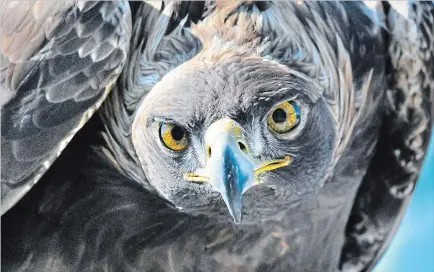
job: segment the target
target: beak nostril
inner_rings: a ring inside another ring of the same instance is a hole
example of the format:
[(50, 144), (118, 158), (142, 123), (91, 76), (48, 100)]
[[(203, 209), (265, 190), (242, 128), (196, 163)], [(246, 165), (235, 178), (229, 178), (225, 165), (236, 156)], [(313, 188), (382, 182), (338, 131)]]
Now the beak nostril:
[(243, 152), (247, 152), (247, 148), (246, 147), (242, 142), (238, 142), (239, 147)]
[(209, 146), (207, 146), (206, 151), (207, 158), (210, 158), (211, 156), (211, 147)]

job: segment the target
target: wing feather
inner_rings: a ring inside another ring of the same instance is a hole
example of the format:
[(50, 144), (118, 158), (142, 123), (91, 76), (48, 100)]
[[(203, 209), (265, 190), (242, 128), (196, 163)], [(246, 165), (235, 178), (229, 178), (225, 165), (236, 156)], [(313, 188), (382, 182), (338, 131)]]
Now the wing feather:
[(2, 64), (1, 68), (2, 126), (2, 165), (6, 165), (12, 170), (1, 171), (2, 190), (2, 214), (15, 203), (45, 171), (59, 154), (69, 140), (99, 106), (102, 102), (119, 74), (126, 59), (131, 31), (131, 15), (127, 1), (60, 1), (52, 2), (35, 0), (31, 1), (10, 1), (2, 4), (2, 8), (1, 31), (2, 39), (1, 50)]
[(384, 24), (387, 28), (389, 67), (389, 88), (386, 93), (386, 111), (383, 126), (376, 153), (360, 188), (355, 202), (347, 229), (347, 241), (344, 249), (346, 253), (343, 257), (343, 271), (366, 271), (374, 266), (388, 244), (400, 222), (417, 180), (428, 144), (432, 128), (434, 113), (434, 40), (434, 1), (412, 1), (405, 3), (393, 3), (392, 7), (388, 4), (384, 4), (386, 20)]

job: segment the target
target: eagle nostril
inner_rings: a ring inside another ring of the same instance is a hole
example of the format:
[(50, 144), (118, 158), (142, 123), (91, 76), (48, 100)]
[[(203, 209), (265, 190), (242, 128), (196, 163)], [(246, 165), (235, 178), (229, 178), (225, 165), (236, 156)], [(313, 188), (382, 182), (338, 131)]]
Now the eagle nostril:
[(209, 146), (207, 146), (206, 151), (207, 158), (210, 158), (211, 156), (211, 147)]
[(243, 142), (238, 142), (239, 147), (241, 151), (246, 152), (247, 152), (247, 148), (246, 148), (245, 144), (241, 143)]

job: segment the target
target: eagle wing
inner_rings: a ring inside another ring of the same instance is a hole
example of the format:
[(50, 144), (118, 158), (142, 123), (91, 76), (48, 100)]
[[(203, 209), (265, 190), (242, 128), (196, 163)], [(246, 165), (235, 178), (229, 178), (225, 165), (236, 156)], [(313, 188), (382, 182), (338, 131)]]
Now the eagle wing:
[(2, 166), (1, 179), (1, 213), (5, 212), (19, 200), (45, 172), (73, 136), (99, 107), (119, 74), (126, 59), (131, 31), (131, 17), (128, 1), (34, 1), (5, 1), (1, 3), (1, 84), (0, 95), (1, 115), (1, 162)]
[(359, 190), (347, 228), (347, 239), (342, 258), (343, 270), (360, 271), (374, 266), (389, 243), (399, 223), (411, 196), (420, 171), (431, 134), (434, 104), (434, 1), (413, 1), (408, 3), (399, 2), (397, 6), (386, 3), (379, 9), (384, 9), (384, 22), (387, 30), (386, 37), (388, 41), (388, 81), (389, 87), (386, 94), (386, 111), (383, 126), (376, 153)]

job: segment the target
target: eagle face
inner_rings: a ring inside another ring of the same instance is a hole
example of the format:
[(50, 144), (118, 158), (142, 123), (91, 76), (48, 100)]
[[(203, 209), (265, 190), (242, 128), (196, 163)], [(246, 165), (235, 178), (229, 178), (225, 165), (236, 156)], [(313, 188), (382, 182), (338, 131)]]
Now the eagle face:
[(231, 56), (219, 61), (211, 61), (204, 59), (192, 59), (167, 74), (151, 91), (141, 104), (133, 124), (133, 142), (146, 176), (159, 193), (177, 207), (188, 213), (228, 218), (230, 214), (236, 223), (248, 223), (273, 217), (293, 206), (309, 195), (313, 194), (322, 186), (330, 169), (335, 146), (336, 123), (318, 85), (305, 75), (273, 61), (253, 56)]

